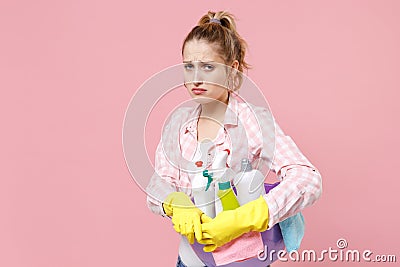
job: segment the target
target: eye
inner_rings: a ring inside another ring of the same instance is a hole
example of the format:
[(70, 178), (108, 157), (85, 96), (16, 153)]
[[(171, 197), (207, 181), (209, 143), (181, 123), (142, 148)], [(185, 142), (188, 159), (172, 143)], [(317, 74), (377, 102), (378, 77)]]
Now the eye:
[(211, 64), (204, 64), (203, 67), (204, 70), (209, 71), (213, 70), (215, 67)]
[(193, 68), (193, 64), (189, 63), (185, 63), (187, 64), (184, 64), (184, 69), (187, 70), (192, 70)]

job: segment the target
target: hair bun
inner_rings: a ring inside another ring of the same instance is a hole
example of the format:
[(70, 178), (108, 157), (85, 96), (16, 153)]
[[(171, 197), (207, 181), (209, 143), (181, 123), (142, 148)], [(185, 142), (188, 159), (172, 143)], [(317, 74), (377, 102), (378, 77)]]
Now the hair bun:
[(208, 13), (201, 18), (198, 23), (199, 27), (205, 24), (212, 23), (214, 22), (223, 26), (236, 33), (236, 28), (235, 17), (230, 13), (226, 11), (220, 11), (216, 12), (208, 11)]

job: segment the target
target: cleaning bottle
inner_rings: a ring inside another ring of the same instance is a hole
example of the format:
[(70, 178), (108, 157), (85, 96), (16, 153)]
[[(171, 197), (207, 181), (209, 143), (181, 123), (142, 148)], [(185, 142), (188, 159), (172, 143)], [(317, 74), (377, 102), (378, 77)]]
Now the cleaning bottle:
[(235, 187), (237, 191), (237, 198), (240, 205), (243, 205), (248, 202), (254, 200), (258, 199), (261, 195), (265, 194), (264, 182), (265, 178), (263, 174), (257, 169), (253, 169), (249, 159), (245, 158), (241, 162), (241, 169), (239, 173), (235, 177), (233, 182)]
[(217, 195), (221, 202), (223, 210), (230, 210), (235, 209), (239, 207), (239, 203), (233, 190), (231, 186), (231, 179), (233, 179), (235, 174), (232, 169), (226, 167), (227, 158), (230, 152), (227, 148), (221, 152), (221, 153), (217, 154), (216, 158), (212, 166), (213, 171), (215, 180), (218, 181), (218, 190)]
[(196, 168), (196, 173), (192, 181), (192, 189), (195, 205), (201, 210), (209, 217), (214, 218), (215, 216), (215, 208), (214, 204), (215, 200), (215, 191), (214, 187), (216, 186), (212, 182), (212, 176), (208, 174), (207, 170), (203, 170), (203, 163), (204, 162), (200, 161), (195, 162)]

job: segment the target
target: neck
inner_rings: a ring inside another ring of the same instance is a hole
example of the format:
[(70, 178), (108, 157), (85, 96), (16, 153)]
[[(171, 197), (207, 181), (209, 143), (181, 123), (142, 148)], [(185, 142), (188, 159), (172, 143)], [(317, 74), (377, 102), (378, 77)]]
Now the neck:
[(227, 99), (225, 103), (217, 100), (207, 103), (203, 104), (201, 104), (202, 111), (201, 109), (201, 116), (204, 117), (210, 117), (208, 118), (214, 119), (222, 123), (224, 119), (229, 99), (229, 95)]

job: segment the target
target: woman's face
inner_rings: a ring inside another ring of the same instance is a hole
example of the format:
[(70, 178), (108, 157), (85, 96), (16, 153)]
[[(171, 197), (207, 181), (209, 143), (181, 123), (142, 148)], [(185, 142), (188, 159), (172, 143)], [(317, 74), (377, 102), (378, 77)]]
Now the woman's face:
[(215, 46), (212, 45), (205, 41), (199, 40), (191, 40), (185, 44), (183, 54), (183, 61), (185, 86), (193, 99), (200, 103), (208, 103), (214, 100), (218, 100), (226, 104), (228, 103), (227, 77), (231, 68), (227, 67), (223, 59), (216, 51)]

